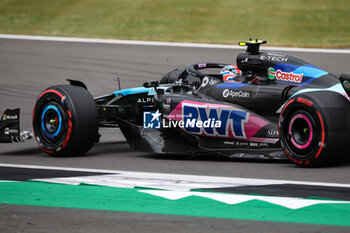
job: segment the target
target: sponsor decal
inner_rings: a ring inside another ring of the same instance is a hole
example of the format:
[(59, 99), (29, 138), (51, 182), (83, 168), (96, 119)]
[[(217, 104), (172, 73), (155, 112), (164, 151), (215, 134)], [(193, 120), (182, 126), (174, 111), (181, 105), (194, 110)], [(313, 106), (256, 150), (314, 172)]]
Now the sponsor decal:
[(210, 80), (209, 82), (209, 86), (210, 84), (211, 86), (218, 83), (220, 81), (216, 80)]
[(146, 104), (155, 102), (154, 101), (154, 99), (150, 97), (147, 97), (143, 98), (139, 98), (137, 102), (137, 103), (142, 104)]
[(269, 79), (274, 80), (276, 76), (276, 72), (275, 72), (274, 68), (270, 67), (269, 69), (268, 67), (268, 73), (267, 71)]
[(350, 91), (350, 82), (346, 80), (344, 80), (343, 83), (344, 88), (349, 91)]
[(267, 55), (263, 55), (259, 58), (262, 60), (272, 61), (281, 62), (287, 62), (288, 60), (288, 59), (284, 54), (270, 53), (265, 54)]
[[(268, 124), (266, 120), (237, 107), (228, 105), (198, 102), (185, 100), (178, 104), (166, 117), (167, 120), (178, 121), (183, 121), (184, 123), (182, 130), (186, 131), (192, 134), (214, 137), (247, 140), (257, 142), (275, 143), (278, 138), (264, 138), (254, 137), (255, 135), (260, 129)], [(201, 121), (200, 125), (195, 124), (197, 121)], [(204, 124), (205, 121), (211, 121)]]
[(233, 141), (224, 141), (224, 143), (223, 141), (224, 145), (235, 145), (235, 142)]
[(259, 143), (259, 146), (262, 147), (268, 147), (268, 144), (266, 143)]
[(191, 119), (193, 120), (188, 119), (186, 120), (174, 121), (169, 119), (168, 121), (165, 121), (165, 119), (163, 119), (162, 126), (164, 128), (175, 128), (179, 127), (184, 129), (184, 128), (188, 129), (189, 128), (203, 128), (201, 127), (209, 128), (207, 127), (213, 128), (217, 128), (221, 127), (221, 122), (214, 119), (209, 119), (204, 121), (198, 120), (198, 121)]
[(202, 85), (200, 86), (204, 87), (207, 86), (209, 82), (209, 78), (208, 77), (204, 77), (202, 81)]
[(229, 145), (229, 146), (245, 148), (256, 147), (266, 147), (264, 148), (268, 147), (268, 143), (257, 143), (253, 142), (239, 141), (224, 141), (223, 144), (225, 145)]
[(6, 135), (13, 134), (17, 134), (18, 132), (18, 130), (16, 129), (5, 128), (4, 130), (4, 134)]
[(226, 137), (230, 137), (241, 138), (246, 139), (244, 124), (248, 122), (249, 114), (248, 112), (236, 109), (228, 108), (207, 108), (204, 106), (195, 105), (186, 103), (182, 104), (183, 121), (187, 123), (185, 124), (183, 129), (188, 132), (195, 134), (211, 136)]
[(269, 137), (278, 137), (279, 136), (278, 131), (279, 130), (268, 130), (267, 135)]
[(223, 144), (226, 145), (238, 146), (241, 147), (248, 146), (249, 144), (250, 143), (246, 142), (232, 141), (224, 141)]
[(170, 104), (171, 102), (171, 98), (167, 98), (166, 100), (166, 104)]
[(250, 97), (250, 93), (246, 91), (235, 91), (227, 89), (226, 88), (223, 92), (223, 97), (226, 98), (230, 97), (235, 98), (248, 98)]
[(17, 120), (18, 119), (18, 115), (9, 115), (4, 114), (3, 113), (2, 120), (6, 121), (7, 120)]
[(204, 87), (208, 85), (208, 84), (212, 86), (213, 85), (218, 83), (220, 81), (213, 79), (210, 80), (208, 77), (204, 77), (202, 83), (202, 85), (200, 86)]
[(248, 63), (249, 62), (248, 57), (243, 60), (242, 59), (242, 63)]
[(285, 81), (297, 83), (301, 83), (303, 78), (304, 73), (298, 74), (294, 74), (293, 72), (287, 73), (289, 72), (284, 72), (280, 70), (276, 70), (272, 67), (268, 68), (268, 77), (272, 80), (276, 79), (281, 81)]
[(161, 122), (160, 118), (161, 114), (158, 109), (156, 112), (144, 112), (143, 115), (143, 127), (146, 129), (160, 129), (161, 127)]
[(198, 67), (200, 68), (204, 68), (208, 65), (204, 63), (200, 64), (198, 64)]
[(267, 55), (270, 56), (284, 57), (287, 56), (285, 54), (277, 53), (271, 52), (273, 53), (269, 52), (268, 51)]
[(170, 110), (170, 108), (171, 108), (169, 104), (162, 103), (164, 104), (162, 104), (163, 108), (163, 109)]

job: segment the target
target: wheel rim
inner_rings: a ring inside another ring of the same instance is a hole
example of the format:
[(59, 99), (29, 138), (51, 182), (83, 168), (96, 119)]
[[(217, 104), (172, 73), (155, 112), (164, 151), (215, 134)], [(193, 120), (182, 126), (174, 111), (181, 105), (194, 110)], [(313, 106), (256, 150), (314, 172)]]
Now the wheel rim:
[(283, 143), (289, 155), (301, 162), (302, 161), (310, 159), (318, 148), (318, 145), (320, 134), (319, 130), (317, 126), (318, 124), (313, 114), (305, 109), (301, 109), (292, 113), (286, 114), (286, 118), (283, 119), (283, 123), (282, 136)]
[(40, 118), (39, 119), (39, 130), (40, 138), (44, 141), (46, 145), (55, 147), (53, 146), (59, 145), (63, 141), (65, 133), (64, 134), (65, 128), (64, 111), (60, 105), (53, 101), (51, 101), (43, 105), (42, 109), (39, 114)]
[(312, 125), (309, 118), (304, 114), (298, 114), (292, 117), (289, 125), (288, 134), (290, 135), (292, 144), (297, 148), (300, 149), (304, 149), (310, 146), (311, 142), (313, 138), (313, 134), (314, 134)]
[(61, 130), (62, 124), (62, 117), (60, 112), (56, 106), (52, 105), (48, 105), (44, 110), (41, 115), (41, 126), (44, 133), (47, 137), (52, 138), (53, 138), (59, 134)]

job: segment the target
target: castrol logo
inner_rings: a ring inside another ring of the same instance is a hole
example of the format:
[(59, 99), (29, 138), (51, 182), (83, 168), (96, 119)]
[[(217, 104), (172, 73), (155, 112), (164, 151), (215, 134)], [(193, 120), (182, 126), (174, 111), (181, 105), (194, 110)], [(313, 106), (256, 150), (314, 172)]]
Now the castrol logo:
[(289, 72), (284, 72), (280, 70), (276, 70), (272, 67), (271, 66), (268, 70), (268, 75), (271, 80), (276, 79), (278, 80), (292, 82), (297, 83), (301, 83), (303, 78), (303, 73), (299, 74), (294, 74), (293, 72), (287, 73)]

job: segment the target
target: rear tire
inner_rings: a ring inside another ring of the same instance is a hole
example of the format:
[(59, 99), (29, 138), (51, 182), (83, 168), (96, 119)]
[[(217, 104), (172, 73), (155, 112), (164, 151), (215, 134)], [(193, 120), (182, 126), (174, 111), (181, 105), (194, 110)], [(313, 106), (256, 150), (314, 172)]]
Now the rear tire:
[(301, 167), (312, 167), (327, 166), (339, 161), (345, 153), (346, 149), (346, 144), (350, 134), (347, 117), (349, 113), (349, 103), (344, 97), (337, 93), (333, 92), (312, 92), (295, 96), (287, 101), (281, 113), (279, 123), (279, 132), (281, 144), (284, 151), (287, 156), (292, 162)]
[(39, 145), (44, 151), (50, 155), (64, 156), (71, 155), (69, 156), (81, 155), (89, 151), (98, 138), (98, 114), (95, 102), (90, 93), (83, 87), (71, 85), (59, 85), (50, 87), (41, 93), (37, 100), (33, 113), (33, 126), (35, 137)]

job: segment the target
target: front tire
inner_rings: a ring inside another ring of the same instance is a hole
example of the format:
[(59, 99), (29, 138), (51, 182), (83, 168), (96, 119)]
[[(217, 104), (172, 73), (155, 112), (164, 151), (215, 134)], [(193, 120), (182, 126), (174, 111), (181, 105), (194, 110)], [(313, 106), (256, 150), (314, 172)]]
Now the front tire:
[(33, 127), (36, 140), (43, 151), (50, 155), (65, 156), (69, 155), (74, 156), (83, 154), (90, 150), (93, 145), (97, 140), (98, 134), (98, 112), (93, 98), (89, 92), (83, 87), (71, 85), (58, 85), (50, 87), (40, 94), (37, 100), (33, 113)]

